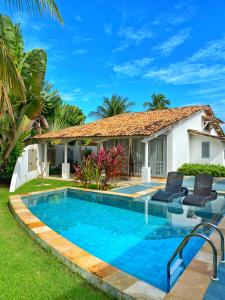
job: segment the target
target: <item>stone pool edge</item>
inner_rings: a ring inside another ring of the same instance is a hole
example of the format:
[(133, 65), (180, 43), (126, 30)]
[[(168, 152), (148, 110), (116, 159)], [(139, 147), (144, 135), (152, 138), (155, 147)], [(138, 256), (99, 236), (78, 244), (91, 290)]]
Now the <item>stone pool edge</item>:
[[(201, 248), (185, 271), (168, 294), (157, 288), (126, 273), (101, 260), (72, 243), (67, 240), (47, 226), (34, 215), (31, 212), (22, 201), (21, 197), (66, 189), (66, 188), (79, 190), (94, 191), (90, 190), (70, 187), (59, 188), (46, 190), (19, 195), (10, 196), (9, 207), (18, 223), (27, 231), (30, 236), (44, 248), (49, 250), (65, 265), (71, 270), (78, 273), (91, 284), (119, 299), (152, 299), (179, 300), (198, 299), (202, 299), (211, 281), (210, 276), (212, 273), (212, 267), (210, 249), (205, 243)], [(220, 241), (216, 231), (210, 237), (217, 247)], [(218, 226), (225, 235), (225, 217), (223, 217)], [(122, 196), (120, 193), (110, 192), (101, 192), (107, 194), (118, 194)], [(143, 195), (141, 191), (134, 195), (138, 197)], [(148, 191), (153, 192), (156, 188), (152, 188)], [(128, 197), (134, 198), (132, 194)]]

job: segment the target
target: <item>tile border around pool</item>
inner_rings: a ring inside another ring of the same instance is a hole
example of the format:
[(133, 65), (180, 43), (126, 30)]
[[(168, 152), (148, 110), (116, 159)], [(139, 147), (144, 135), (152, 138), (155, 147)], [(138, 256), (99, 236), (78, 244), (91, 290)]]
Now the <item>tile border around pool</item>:
[[(69, 187), (59, 187), (61, 188), (51, 189), (20, 195), (16, 195), (10, 196), (9, 206), (15, 218), (24, 229), (28, 232), (30, 236), (40, 244), (43, 248), (48, 249), (64, 264), (69, 267), (72, 271), (77, 272), (90, 283), (107, 293), (112, 295), (120, 299), (130, 299), (155, 300), (153, 299), (177, 300), (202, 299), (210, 283), (210, 275), (212, 272), (212, 265), (210, 257), (210, 249), (205, 243), (196, 255), (188, 267), (168, 294), (155, 287), (136, 278), (118, 269), (96, 257), (67, 240), (47, 226), (34, 215), (31, 212), (22, 201), (21, 197), (66, 189), (73, 189), (93, 192), (92, 190)], [(215, 231), (210, 238), (218, 246), (219, 238)], [(223, 217), (218, 227), (225, 233), (225, 217)], [(125, 196), (121, 193), (97, 191), (93, 191), (99, 193), (111, 194)], [(130, 198), (141, 197), (143, 193), (139, 192), (134, 195), (129, 195)], [(158, 189), (154, 187), (153, 189), (149, 189), (148, 193)]]

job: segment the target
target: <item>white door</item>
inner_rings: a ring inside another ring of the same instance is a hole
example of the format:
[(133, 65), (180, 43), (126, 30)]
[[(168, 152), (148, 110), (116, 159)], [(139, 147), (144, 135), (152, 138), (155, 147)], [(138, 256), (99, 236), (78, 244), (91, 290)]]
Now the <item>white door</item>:
[(163, 136), (150, 141), (149, 153), (151, 170), (152, 176), (161, 177), (165, 177), (166, 175), (166, 138), (167, 137)]

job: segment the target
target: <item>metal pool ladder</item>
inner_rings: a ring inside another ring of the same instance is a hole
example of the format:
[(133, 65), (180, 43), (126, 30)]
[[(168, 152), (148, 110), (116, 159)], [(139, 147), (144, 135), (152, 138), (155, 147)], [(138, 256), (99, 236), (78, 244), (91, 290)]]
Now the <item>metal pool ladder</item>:
[[(171, 257), (167, 264), (167, 292), (169, 292), (172, 286), (181, 273), (183, 272), (185, 268), (185, 264), (183, 258), (183, 250), (187, 244), (189, 240), (193, 237), (198, 237), (203, 239), (208, 242), (212, 249), (213, 255), (213, 274), (211, 278), (211, 279), (215, 281), (218, 280), (217, 273), (217, 250), (214, 244), (210, 239), (210, 238), (203, 234), (199, 233), (195, 231), (201, 227), (210, 227), (215, 229), (219, 234), (221, 242), (221, 258), (220, 262), (221, 262), (225, 263), (224, 254), (224, 237), (222, 231), (215, 225), (211, 223), (206, 222), (202, 222), (195, 226), (189, 235), (186, 236), (177, 248)], [(178, 257), (172, 266), (172, 263), (175, 259), (178, 255)]]

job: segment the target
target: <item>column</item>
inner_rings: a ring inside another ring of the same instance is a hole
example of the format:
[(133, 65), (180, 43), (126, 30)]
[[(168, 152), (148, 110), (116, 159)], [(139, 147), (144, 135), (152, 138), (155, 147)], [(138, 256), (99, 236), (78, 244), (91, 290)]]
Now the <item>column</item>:
[(68, 145), (66, 142), (64, 145), (64, 163), (62, 163), (62, 179), (70, 179), (70, 163), (68, 163)]
[(142, 167), (142, 181), (146, 182), (150, 182), (151, 180), (151, 169), (148, 165), (149, 158), (148, 157), (148, 150), (149, 142), (147, 141), (145, 141), (145, 145), (144, 158), (144, 167)]
[(49, 177), (49, 164), (47, 154), (47, 143), (44, 143), (44, 161), (42, 163), (42, 170), (41, 170), (43, 177)]

